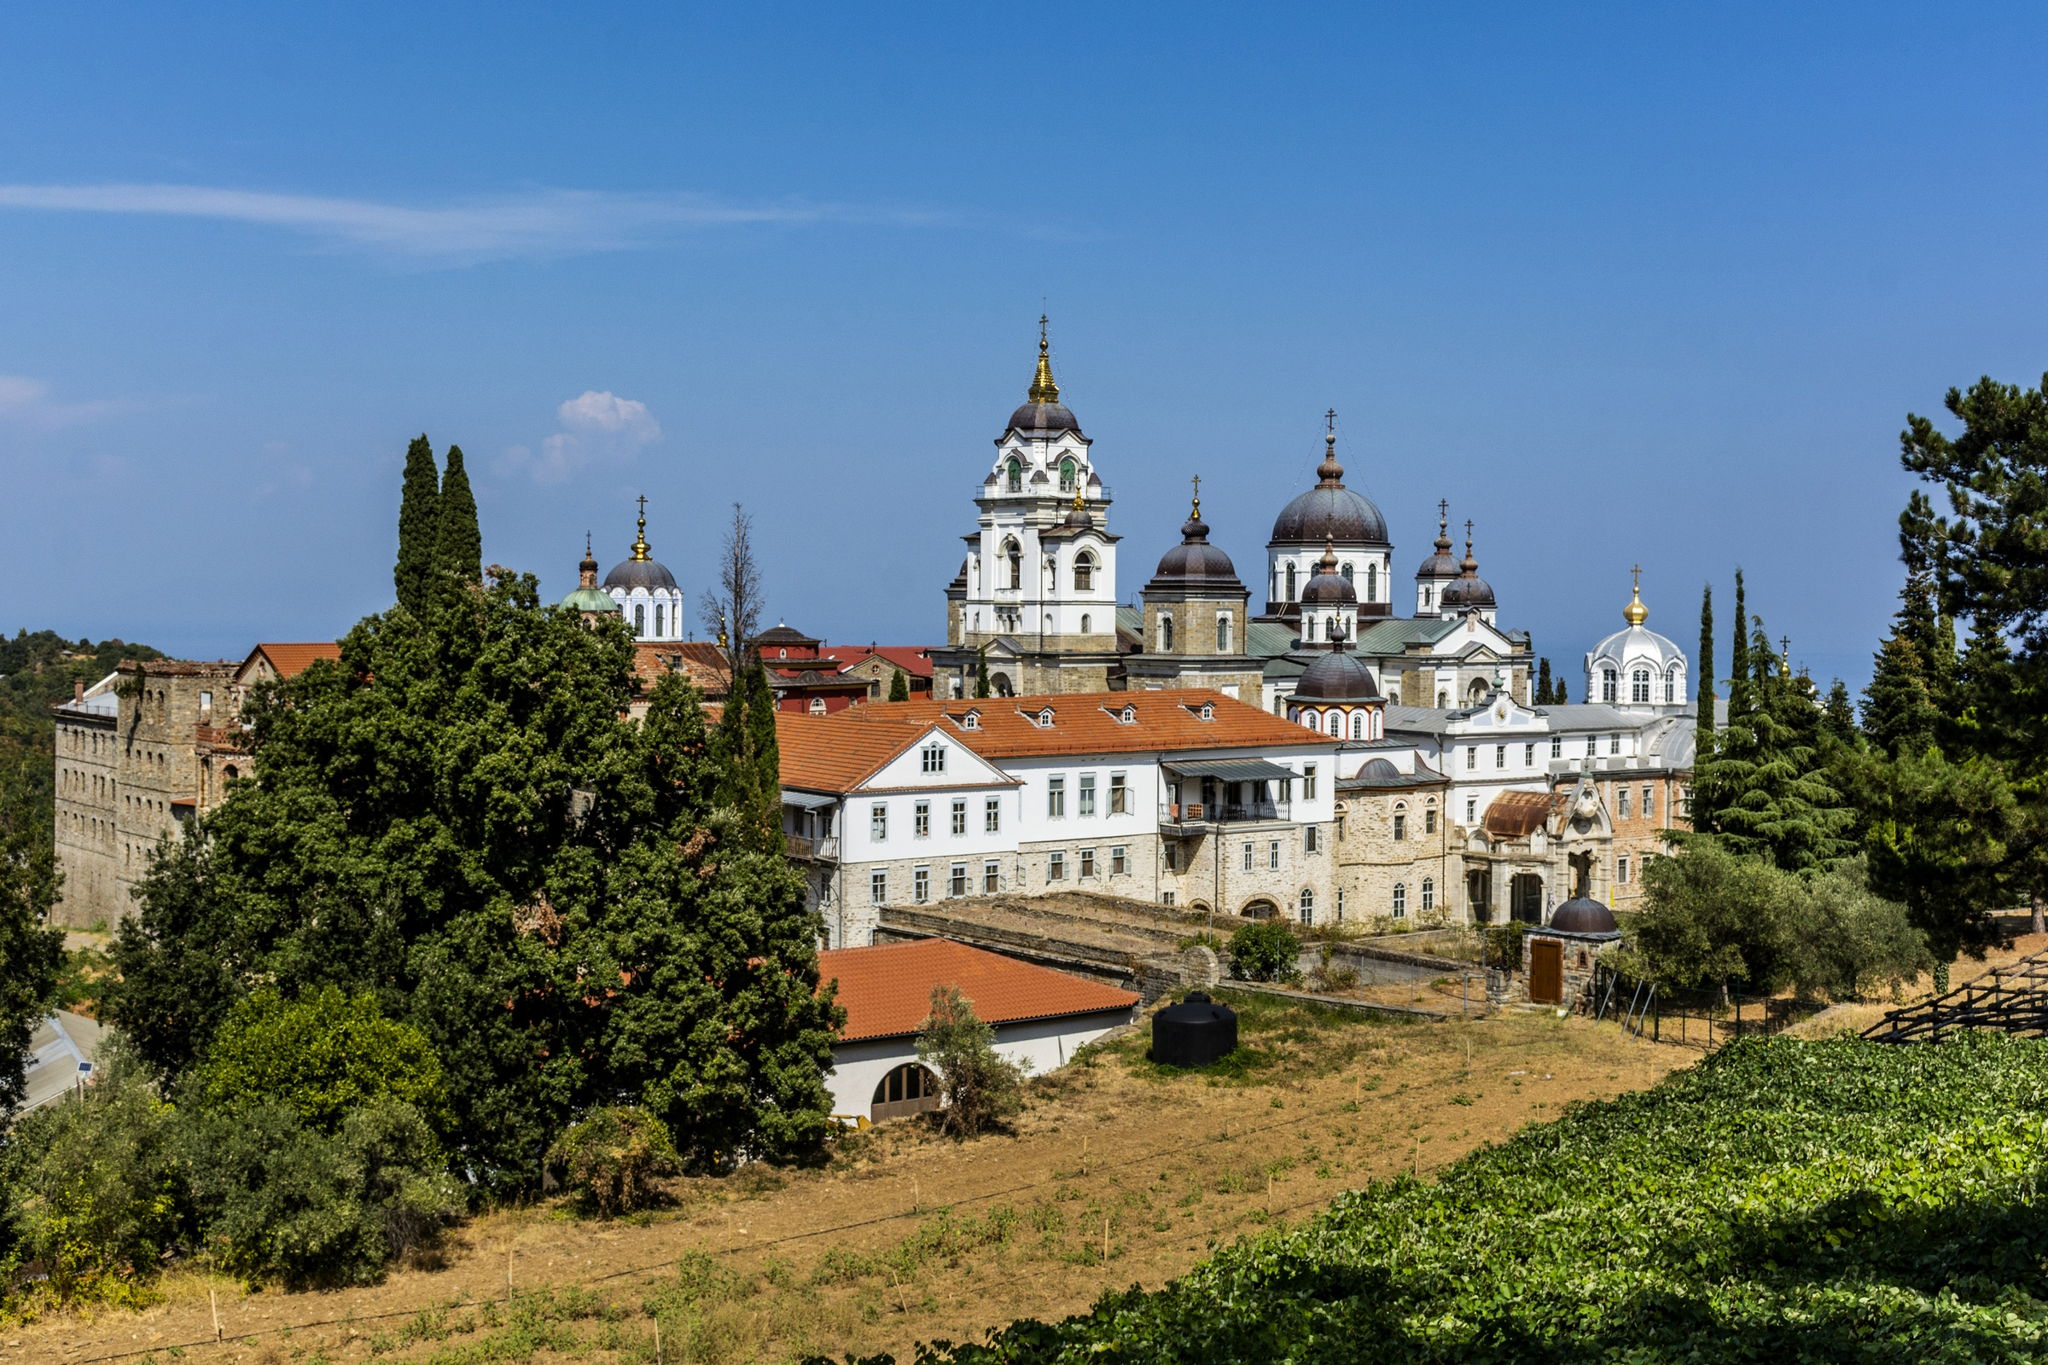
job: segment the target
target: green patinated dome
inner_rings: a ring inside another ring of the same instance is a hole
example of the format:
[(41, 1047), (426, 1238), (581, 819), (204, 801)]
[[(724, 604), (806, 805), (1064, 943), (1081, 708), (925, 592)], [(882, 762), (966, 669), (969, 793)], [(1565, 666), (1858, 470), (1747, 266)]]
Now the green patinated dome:
[(561, 603), (562, 607), (576, 611), (617, 613), (621, 610), (618, 603), (604, 590), (593, 587), (579, 587), (564, 598)]

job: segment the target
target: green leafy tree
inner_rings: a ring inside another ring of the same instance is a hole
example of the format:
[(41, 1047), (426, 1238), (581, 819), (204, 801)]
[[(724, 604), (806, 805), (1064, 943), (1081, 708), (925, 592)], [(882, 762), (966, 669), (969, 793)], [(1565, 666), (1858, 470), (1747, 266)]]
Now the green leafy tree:
[(62, 882), (55, 865), (51, 824), (17, 780), (0, 771), (0, 1125), (23, 1098), (28, 1045), (39, 1022), (54, 1001), (63, 960), (63, 935), (45, 924)]
[(1773, 990), (1791, 977), (1790, 909), (1805, 896), (1799, 879), (1759, 858), (1738, 856), (1713, 837), (1690, 838), (1674, 855), (1650, 860), (1645, 866), (1643, 908), (1627, 926), (1629, 949), (1639, 956), (1652, 980), (1678, 987), (1739, 983), (1758, 993)]
[(1257, 981), (1288, 980), (1295, 976), (1301, 942), (1283, 921), (1276, 918), (1247, 922), (1233, 931), (1228, 950), (1234, 973), (1243, 979)]
[(602, 1216), (607, 1218), (650, 1206), (658, 1196), (657, 1178), (677, 1172), (679, 1162), (666, 1126), (645, 1110), (627, 1105), (598, 1109), (568, 1128), (549, 1150), (549, 1162), (565, 1170), (569, 1187)]
[(351, 998), (330, 984), (287, 1002), (272, 990), (259, 990), (238, 1000), (215, 1035), (204, 1060), (188, 1077), (180, 1096), (193, 1107), (225, 1112), (267, 1102), (281, 1103), (304, 1122), (324, 1132), (336, 1131), (349, 1113), (387, 1097), (410, 1105), (430, 1122), (442, 1116), (445, 1105), (441, 1064), (426, 1036), (416, 1027), (386, 1018), (374, 994), (364, 990)]
[(1802, 886), (1788, 934), (1791, 975), (1804, 994), (1824, 993), (1835, 999), (1860, 999), (1876, 990), (1896, 988), (1935, 966), (1924, 933), (1913, 925), (1905, 905), (1881, 898), (1869, 889), (1862, 860), (1854, 858)]
[(970, 1001), (956, 987), (942, 984), (933, 986), (928, 1013), (916, 1040), (919, 1059), (938, 1074), (941, 1104), (935, 1118), (940, 1130), (957, 1137), (973, 1136), (995, 1128), (1022, 1108), (1022, 1068), (997, 1053), (993, 1028), (978, 1017)]
[(450, 445), (439, 491), (434, 547), (436, 568), (444, 585), (479, 585), (483, 580), (481, 539), (477, 507), (466, 472), (463, 454), (459, 446)]
[(1998, 940), (1999, 932), (1989, 913), (2004, 902), (2016, 845), (2029, 837), (2031, 820), (2002, 763), (1976, 756), (1953, 760), (1934, 745), (1890, 759), (1872, 756), (1863, 786), (1870, 882), (1877, 893), (1903, 903), (1940, 963), (1950, 963), (1959, 951), (1977, 951)]
[(430, 440), (423, 434), (410, 443), (405, 461), (398, 529), (398, 553), (393, 577), (397, 604), (415, 614), (423, 614), (432, 603), (438, 557), (437, 546), (440, 521), (439, 504), (440, 479)]
[(910, 701), (910, 691), (907, 678), (903, 670), (899, 668), (894, 670), (887, 700), (893, 702)]

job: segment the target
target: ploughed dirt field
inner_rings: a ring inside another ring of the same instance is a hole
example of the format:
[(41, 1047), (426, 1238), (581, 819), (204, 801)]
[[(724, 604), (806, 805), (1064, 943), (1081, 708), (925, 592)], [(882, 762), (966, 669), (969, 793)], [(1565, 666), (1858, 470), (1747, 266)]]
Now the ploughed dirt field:
[(1438, 1022), (1390, 1020), (1225, 994), (1241, 1011), (1244, 1048), (1208, 1073), (1173, 1073), (1144, 1060), (1145, 1031), (1089, 1051), (1064, 1071), (1038, 1080), (1013, 1133), (953, 1143), (905, 1120), (850, 1137), (823, 1170), (749, 1171), (728, 1180), (677, 1180), (669, 1207), (607, 1224), (550, 1204), (486, 1215), (456, 1230), (434, 1265), (407, 1266), (376, 1287), (327, 1293), (246, 1293), (232, 1281), (174, 1274), (159, 1305), (0, 1329), (0, 1361), (77, 1362), (112, 1360), (291, 1362), (734, 1362), (895, 1351), (907, 1363), (918, 1340), (975, 1338), (1018, 1317), (1054, 1318), (1085, 1309), (1103, 1290), (1156, 1285), (1191, 1268), (1212, 1246), (1311, 1215), (1343, 1190), (1406, 1171), (1425, 1176), (1476, 1146), (1556, 1115), (1566, 1103), (1647, 1086), (1700, 1053), (1627, 1038), (1617, 1026), (1524, 1012)]

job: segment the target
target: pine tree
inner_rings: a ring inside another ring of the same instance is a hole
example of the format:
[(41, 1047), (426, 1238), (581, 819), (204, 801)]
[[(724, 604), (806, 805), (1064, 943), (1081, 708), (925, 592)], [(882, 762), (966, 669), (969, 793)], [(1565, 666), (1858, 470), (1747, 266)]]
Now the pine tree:
[(432, 602), (439, 517), (439, 476), (430, 442), (424, 433), (410, 443), (405, 462), (398, 530), (398, 554), (394, 572), (394, 583), (398, 605), (417, 615), (423, 614)]
[(898, 668), (894, 672), (887, 700), (893, 702), (906, 701), (910, 700), (910, 692), (906, 675), (902, 669)]
[(1853, 704), (1845, 682), (1837, 676), (1833, 681), (1822, 707), (1822, 730), (1836, 742), (1853, 745), (1859, 737)]
[(435, 559), (443, 585), (479, 585), (482, 581), (481, 547), (477, 508), (464, 465), (464, 458), (459, 446), (450, 445), (440, 489), (435, 544)]
[[(1954, 659), (1945, 666), (1931, 665), (1925, 651), (1931, 646), (1939, 648), (1940, 628), (1933, 610), (1931, 594), (1924, 574), (1909, 575), (1891, 633), (1876, 654), (1871, 682), (1864, 692), (1863, 730), (1875, 746), (1893, 758), (1922, 751), (1934, 742), (1944, 725), (1943, 698), (1953, 691)], [(1937, 684), (1937, 677), (1948, 681), (1948, 685)]]
[(1785, 870), (1806, 873), (1822, 871), (1852, 851), (1846, 836), (1854, 816), (1832, 783), (1819, 753), (1819, 714), (1809, 682), (1786, 675), (1759, 620), (1744, 652), (1750, 673), (1743, 691), (1749, 703), (1739, 720), (1733, 714), (1718, 738), (1712, 772), (1716, 803), (1713, 815), (1716, 831), (1731, 852), (1765, 857)]
[(742, 665), (709, 743), (720, 775), (719, 804), (733, 811), (747, 847), (781, 849), (779, 752), (775, 731), (775, 702), (765, 667), (756, 658)]

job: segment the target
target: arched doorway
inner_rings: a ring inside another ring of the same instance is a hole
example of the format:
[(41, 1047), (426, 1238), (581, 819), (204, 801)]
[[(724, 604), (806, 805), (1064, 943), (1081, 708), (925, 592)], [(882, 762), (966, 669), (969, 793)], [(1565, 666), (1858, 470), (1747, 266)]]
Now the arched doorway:
[(1278, 913), (1278, 909), (1274, 902), (1265, 898), (1257, 898), (1248, 903), (1240, 910), (1240, 915), (1245, 918), (1260, 920), (1273, 919)]
[(940, 1101), (937, 1078), (926, 1068), (916, 1063), (905, 1063), (895, 1067), (884, 1076), (875, 1089), (871, 1105), (871, 1119), (877, 1121), (934, 1110), (939, 1107)]
[(1013, 682), (1006, 672), (997, 672), (991, 676), (991, 692), (997, 697), (1008, 698), (1016, 695)]

